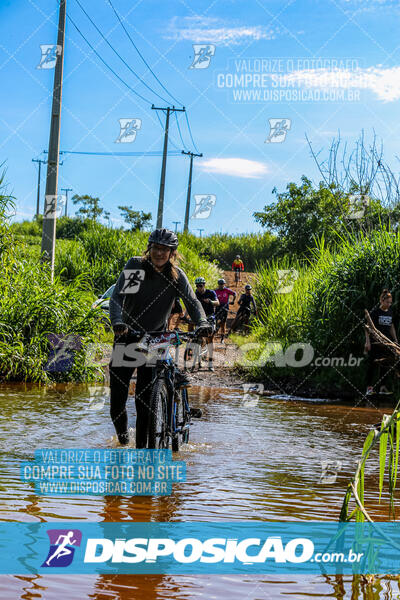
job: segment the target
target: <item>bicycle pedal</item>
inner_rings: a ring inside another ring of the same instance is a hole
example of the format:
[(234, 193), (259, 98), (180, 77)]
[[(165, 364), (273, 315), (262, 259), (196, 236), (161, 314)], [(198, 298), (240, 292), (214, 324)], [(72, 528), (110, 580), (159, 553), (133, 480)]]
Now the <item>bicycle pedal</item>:
[(202, 409), (190, 408), (190, 417), (197, 418), (201, 418), (202, 416)]

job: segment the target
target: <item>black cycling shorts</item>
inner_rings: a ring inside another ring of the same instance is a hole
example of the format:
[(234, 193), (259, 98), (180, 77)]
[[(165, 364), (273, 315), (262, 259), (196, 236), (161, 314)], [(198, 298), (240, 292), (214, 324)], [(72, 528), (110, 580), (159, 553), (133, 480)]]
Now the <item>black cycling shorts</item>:
[(229, 308), (228, 304), (222, 304), (224, 305), (220, 305), (216, 313), (216, 319), (221, 322), (226, 322), (228, 315)]

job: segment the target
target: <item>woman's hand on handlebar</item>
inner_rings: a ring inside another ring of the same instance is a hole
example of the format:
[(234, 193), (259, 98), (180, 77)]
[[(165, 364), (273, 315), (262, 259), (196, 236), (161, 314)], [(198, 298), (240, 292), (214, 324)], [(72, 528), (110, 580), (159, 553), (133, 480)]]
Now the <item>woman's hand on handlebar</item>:
[(128, 332), (128, 326), (124, 324), (121, 323), (113, 326), (113, 330), (116, 337), (120, 337), (127, 334)]
[(195, 334), (199, 337), (207, 337), (211, 336), (213, 332), (213, 328), (212, 326), (208, 324), (209, 325), (204, 324), (199, 326), (195, 329)]

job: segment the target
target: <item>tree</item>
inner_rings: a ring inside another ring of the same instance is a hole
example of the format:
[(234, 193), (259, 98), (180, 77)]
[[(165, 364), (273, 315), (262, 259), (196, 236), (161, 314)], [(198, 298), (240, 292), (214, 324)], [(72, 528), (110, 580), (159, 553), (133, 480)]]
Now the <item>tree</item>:
[(132, 231), (139, 231), (145, 228), (145, 226), (149, 225), (152, 218), (152, 213), (144, 213), (143, 211), (139, 211), (133, 210), (132, 206), (118, 206), (119, 210), (121, 211), (121, 215), (129, 226)]
[(360, 194), (355, 186), (347, 194), (342, 191), (333, 183), (320, 182), (318, 188), (314, 188), (311, 181), (304, 175), (300, 186), (295, 183), (288, 183), (286, 192), (280, 193), (274, 187), (273, 192), (277, 198), (277, 202), (264, 207), (263, 211), (254, 213), (255, 219), (263, 226), (277, 233), (282, 243), (284, 252), (298, 256), (307, 254), (310, 247), (314, 246), (317, 238), (323, 237), (326, 243), (335, 244), (339, 242), (338, 232), (341, 236), (350, 231), (354, 232), (358, 230), (370, 231), (384, 224), (394, 228), (399, 221), (399, 208), (383, 207), (379, 201), (364, 194)]
[(288, 183), (286, 192), (278, 193), (275, 187), (273, 191), (277, 198), (277, 202), (270, 205), (265, 206), (262, 212), (254, 212), (254, 218), (264, 227), (268, 228), (277, 233), (281, 239), (285, 251), (292, 254), (300, 255), (306, 253), (315, 238), (321, 236), (330, 237), (332, 229), (337, 225), (342, 214), (342, 208), (335, 198), (332, 190), (328, 189), (324, 183), (320, 183), (318, 189), (314, 189), (311, 181), (303, 175), (301, 186), (294, 183)]
[(75, 194), (72, 198), (73, 203), (82, 205), (77, 212), (77, 215), (82, 218), (96, 221), (101, 216), (103, 212), (103, 208), (100, 207), (100, 202), (99, 198), (88, 195), (81, 195)]

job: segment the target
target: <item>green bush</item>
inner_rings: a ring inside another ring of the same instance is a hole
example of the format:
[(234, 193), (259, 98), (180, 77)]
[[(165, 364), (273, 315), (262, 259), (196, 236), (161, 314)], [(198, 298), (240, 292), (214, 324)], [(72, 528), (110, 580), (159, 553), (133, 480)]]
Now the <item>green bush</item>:
[[(85, 274), (92, 284), (95, 293), (101, 294), (115, 282), (126, 263), (133, 256), (141, 256), (147, 246), (148, 232), (129, 232), (107, 228), (99, 224), (93, 224), (89, 230), (83, 233), (79, 241), (71, 241), (69, 246), (65, 246), (64, 250), (58, 247), (59, 243), (57, 241), (56, 260), (56, 271), (63, 280), (69, 281), (79, 274)], [(208, 285), (216, 287), (218, 278), (222, 275), (216, 265), (201, 257), (190, 245), (190, 240), (181, 237), (179, 248), (179, 253), (182, 257), (181, 265), (192, 283), (197, 275), (203, 275), (207, 280)]]
[(233, 235), (227, 234), (214, 234), (200, 238), (192, 234), (183, 234), (180, 239), (184, 241), (201, 255), (209, 260), (217, 263), (219, 267), (225, 270), (230, 270), (234, 258), (238, 254), (242, 257), (246, 271), (254, 271), (258, 263), (265, 263), (271, 260), (280, 253), (280, 245), (276, 237), (269, 233), (252, 233), (250, 234)]
[[(364, 308), (370, 309), (378, 303), (381, 290), (386, 287), (392, 290), (395, 309), (399, 302), (400, 268), (400, 233), (384, 229), (367, 234), (360, 233), (341, 240), (341, 248), (333, 253), (322, 244), (313, 252), (312, 259), (307, 264), (294, 263), (285, 258), (259, 270), (255, 291), (256, 299), (261, 307), (260, 316), (253, 329), (252, 335), (265, 349), (265, 344), (280, 343), (285, 351), (294, 342), (310, 344), (314, 350), (314, 357), (342, 357), (346, 363), (350, 354), (362, 359), (364, 344)], [(328, 386), (335, 390), (345, 390), (356, 394), (364, 389), (365, 360), (361, 361), (360, 368), (340, 366), (318, 367), (278, 367), (271, 361), (267, 361), (263, 367), (253, 367), (251, 374), (262, 378), (271, 377), (293, 376), (300, 381)], [(299, 274), (290, 293), (276, 293), (277, 270), (295, 268)]]
[[(71, 281), (67, 286), (57, 275), (52, 283), (48, 266), (40, 263), (37, 259), (40, 252), (40, 244), (26, 246), (13, 235), (13, 229), (8, 223), (7, 210), (10, 206), (10, 198), (1, 195), (1, 180), (0, 183), (0, 285), (2, 292), (0, 296), (0, 381), (24, 381), (49, 382), (54, 380), (71, 381), (83, 381), (92, 379), (99, 375), (94, 367), (86, 365), (85, 356), (88, 345), (95, 342), (104, 332), (101, 311), (91, 309), (94, 298), (89, 279), (79, 274), (70, 272)], [(49, 333), (62, 337), (70, 335), (79, 336), (82, 349), (76, 352), (73, 367), (68, 371), (57, 373), (51, 373), (44, 368), (49, 359), (52, 348), (49, 339)], [(64, 256), (70, 255), (75, 248), (58, 247), (58, 251), (64, 251)], [(79, 258), (75, 256), (70, 267), (71, 270)]]

